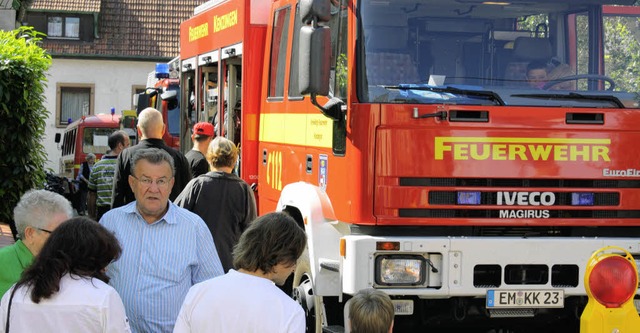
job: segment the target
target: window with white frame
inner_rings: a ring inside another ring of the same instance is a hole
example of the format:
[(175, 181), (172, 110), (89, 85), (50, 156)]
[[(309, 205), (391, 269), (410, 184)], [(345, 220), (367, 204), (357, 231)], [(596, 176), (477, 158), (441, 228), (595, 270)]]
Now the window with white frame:
[(51, 16), (48, 17), (47, 34), (49, 38), (64, 38), (79, 39), (80, 25), (80, 17)]
[(79, 118), (93, 114), (94, 85), (90, 84), (58, 84), (57, 91), (57, 125), (63, 127)]

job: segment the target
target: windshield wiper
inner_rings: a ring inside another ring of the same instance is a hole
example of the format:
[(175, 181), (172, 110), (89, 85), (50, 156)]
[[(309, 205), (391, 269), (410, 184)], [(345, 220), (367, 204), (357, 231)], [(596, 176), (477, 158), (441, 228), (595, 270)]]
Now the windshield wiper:
[(451, 86), (439, 87), (423, 85), (398, 85), (396, 86), (383, 86), (388, 89), (409, 90), (418, 90), (431, 91), (439, 93), (450, 93), (459, 95), (463, 95), (479, 97), (484, 97), (494, 101), (497, 105), (504, 106), (505, 104), (501, 97), (493, 91), (479, 90), (467, 89), (463, 89)]
[(536, 94), (515, 94), (510, 96), (515, 97), (533, 98), (544, 99), (561, 99), (582, 100), (603, 101), (611, 103), (619, 108), (625, 108), (624, 104), (616, 97), (611, 95), (588, 95), (571, 92), (567, 94), (544, 94), (540, 93)]

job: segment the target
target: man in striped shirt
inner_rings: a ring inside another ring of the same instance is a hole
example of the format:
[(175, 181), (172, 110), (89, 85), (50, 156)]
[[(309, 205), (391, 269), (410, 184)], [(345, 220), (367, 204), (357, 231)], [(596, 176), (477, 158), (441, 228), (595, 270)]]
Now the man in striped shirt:
[(110, 210), (113, 187), (113, 178), (117, 164), (117, 158), (121, 151), (130, 145), (130, 140), (127, 134), (123, 131), (116, 131), (108, 137), (108, 144), (110, 148), (110, 152), (102, 157), (103, 158), (94, 165), (89, 178), (88, 191), (89, 189), (88, 199), (89, 213), (95, 213), (89, 215), (99, 221), (103, 214)]
[(110, 283), (118, 292), (123, 300), (133, 333), (172, 333), (182, 303), (190, 287), (195, 284), (224, 274), (211, 234), (204, 222), (199, 216), (170, 202), (169, 197), (174, 181), (175, 172), (173, 158), (166, 151), (156, 148), (138, 149), (131, 160), (132, 169), (128, 181), (136, 200), (121, 207), (112, 209), (105, 214), (99, 222), (114, 233), (123, 248), (121, 257), (107, 267), (107, 275), (111, 278)]

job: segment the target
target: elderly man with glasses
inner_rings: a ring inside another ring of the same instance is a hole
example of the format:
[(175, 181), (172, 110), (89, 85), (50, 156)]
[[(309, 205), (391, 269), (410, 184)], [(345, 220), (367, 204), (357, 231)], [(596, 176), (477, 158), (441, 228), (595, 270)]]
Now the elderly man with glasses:
[(11, 286), (18, 281), (22, 273), (32, 262), (34, 258), (40, 251), (51, 232), (63, 222), (73, 217), (73, 209), (70, 202), (60, 194), (44, 190), (30, 190), (23, 195), (14, 209), (14, 219), (18, 233), (19, 240), (14, 244), (0, 249), (0, 297), (2, 297)]
[(174, 159), (166, 151), (156, 148), (138, 149), (132, 159), (128, 182), (136, 200), (122, 207), (111, 209), (101, 218), (100, 223), (115, 234), (124, 250), (121, 257), (107, 267), (107, 274), (111, 279), (109, 283), (116, 289), (122, 298), (133, 333), (149, 332), (160, 333), (171, 333), (173, 329), (181, 305), (189, 289), (192, 285), (223, 274), (223, 270), (212, 236), (204, 222), (199, 216), (172, 203), (169, 198), (175, 180)]

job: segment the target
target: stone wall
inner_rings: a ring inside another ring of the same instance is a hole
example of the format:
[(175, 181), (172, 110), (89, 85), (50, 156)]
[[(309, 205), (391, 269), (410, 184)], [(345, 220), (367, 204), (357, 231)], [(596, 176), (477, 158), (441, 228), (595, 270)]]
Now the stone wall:
[[(1, 8), (1, 6), (0, 7), (0, 30), (11, 30), (15, 29), (16, 25), (16, 11), (12, 9), (11, 8), (9, 3), (9, 8)], [(0, 5), (2, 5), (2, 1), (0, 1)]]

